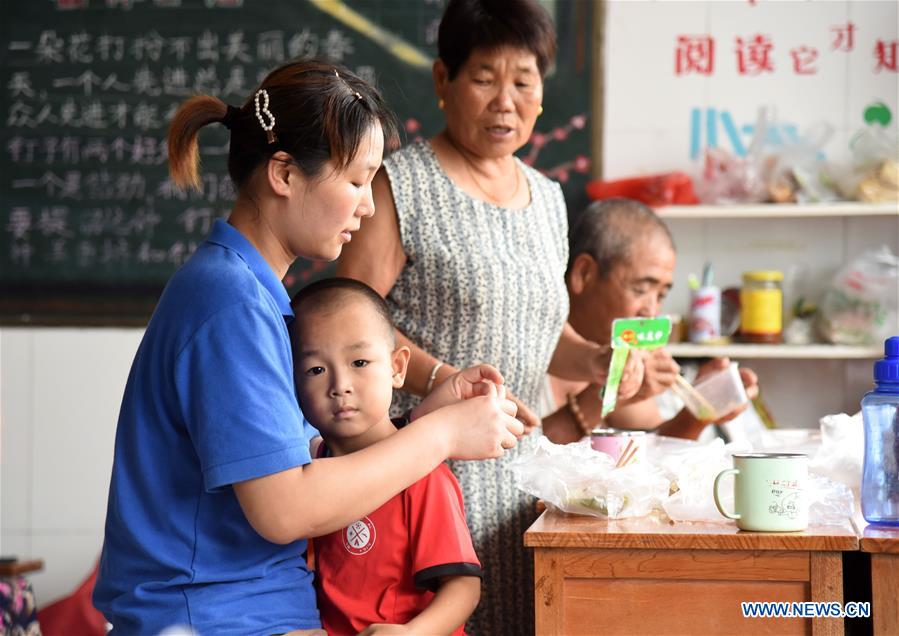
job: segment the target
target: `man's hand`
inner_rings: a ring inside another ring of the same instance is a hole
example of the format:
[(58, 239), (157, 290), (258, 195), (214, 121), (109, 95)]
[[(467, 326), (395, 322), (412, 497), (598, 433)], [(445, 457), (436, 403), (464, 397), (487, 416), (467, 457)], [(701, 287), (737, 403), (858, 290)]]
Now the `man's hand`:
[[(751, 369), (744, 367), (739, 367), (739, 373), (749, 401), (716, 419), (709, 423), (722, 424), (732, 420), (748, 409), (752, 399), (758, 396), (759, 391), (757, 375)], [(696, 379), (698, 381), (704, 377), (723, 370), (727, 368), (730, 363), (729, 358), (715, 358), (699, 366), (699, 368)]]
[(643, 351), (644, 372), (642, 385), (629, 402), (637, 402), (649, 399), (665, 391), (674, 384), (676, 377), (680, 372), (680, 368), (666, 349), (661, 348), (650, 351)]
[[(636, 349), (630, 349), (627, 358), (618, 390), (618, 400), (625, 400), (635, 395), (643, 383), (644, 371), (643, 352)], [(592, 378), (590, 382), (600, 385), (605, 385), (608, 379), (609, 367), (613, 351), (611, 347), (597, 345), (592, 356), (589, 360)]]
[(630, 349), (627, 358), (618, 391), (618, 400), (626, 400), (633, 397), (640, 389), (644, 381), (644, 354), (646, 353), (636, 349)]

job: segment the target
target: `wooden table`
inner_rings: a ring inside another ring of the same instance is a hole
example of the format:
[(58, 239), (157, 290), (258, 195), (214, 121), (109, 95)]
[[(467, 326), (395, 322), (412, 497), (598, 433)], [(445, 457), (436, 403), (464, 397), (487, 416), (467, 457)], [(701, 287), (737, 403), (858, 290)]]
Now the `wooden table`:
[(871, 554), (872, 614), (875, 635), (899, 635), (899, 527), (893, 528), (882, 526), (867, 525), (862, 531), (863, 535), (860, 541), (860, 550)]
[(844, 526), (813, 527), (802, 533), (741, 533), (732, 523), (668, 523), (651, 518), (607, 520), (546, 510), (524, 534), (524, 543), (535, 550), (536, 634), (620, 634), (843, 634), (842, 618), (743, 618), (740, 601), (843, 601), (841, 552), (859, 549), (859, 539), (849, 519)]

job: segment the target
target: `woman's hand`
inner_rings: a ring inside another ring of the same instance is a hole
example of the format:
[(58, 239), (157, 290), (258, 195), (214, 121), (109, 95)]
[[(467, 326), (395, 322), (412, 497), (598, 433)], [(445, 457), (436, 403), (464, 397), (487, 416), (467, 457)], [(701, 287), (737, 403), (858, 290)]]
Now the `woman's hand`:
[(516, 397), (509, 392), (505, 397), (517, 406), (517, 411), (516, 418), (523, 423), (524, 436), (530, 434), (536, 427), (540, 426), (541, 422), (539, 418), (522, 402)]
[(441, 432), (446, 436), (448, 458), (470, 460), (497, 458), (507, 449), (513, 448), (524, 431), (524, 426), (516, 417), (517, 407), (515, 402), (507, 398), (501, 374), (491, 365), (481, 364), (456, 373), (448, 378), (432, 391), (413, 412), (412, 420), (432, 415), (440, 417)]
[(513, 448), (524, 431), (523, 424), (515, 417), (517, 409), (514, 402), (500, 397), (495, 385), (486, 384), (488, 394), (470, 398), (452, 405), (445, 407), (433, 415), (439, 415), (448, 434), (449, 446), (447, 450), (447, 456), (452, 459), (471, 460), (497, 458), (502, 456), (505, 450)]
[(479, 364), (455, 373), (438, 384), (413, 410), (411, 419), (415, 419), (440, 408), (474, 397), (488, 394), (487, 383), (496, 386), (499, 397), (505, 397), (504, 379), (496, 368), (487, 364)]

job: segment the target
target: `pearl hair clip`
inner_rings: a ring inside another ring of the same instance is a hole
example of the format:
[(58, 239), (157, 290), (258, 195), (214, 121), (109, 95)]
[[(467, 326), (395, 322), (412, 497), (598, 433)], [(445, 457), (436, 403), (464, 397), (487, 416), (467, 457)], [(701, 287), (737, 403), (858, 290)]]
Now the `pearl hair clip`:
[[(357, 100), (362, 101), (363, 99), (362, 95), (357, 91), (353, 91), (354, 95), (356, 96)], [(341, 79), (337, 70), (338, 69), (334, 69), (335, 76), (339, 79)]]
[[(273, 131), (276, 121), (274, 116), (268, 108), (270, 103), (269, 96), (266, 89), (259, 89), (254, 97), (255, 111), (255, 115), (260, 124), (261, 128), (267, 133), (267, 139), (269, 144), (274, 143), (277, 139)], [(266, 124), (263, 114), (269, 119), (269, 123)], [(263, 102), (260, 105), (260, 96)]]

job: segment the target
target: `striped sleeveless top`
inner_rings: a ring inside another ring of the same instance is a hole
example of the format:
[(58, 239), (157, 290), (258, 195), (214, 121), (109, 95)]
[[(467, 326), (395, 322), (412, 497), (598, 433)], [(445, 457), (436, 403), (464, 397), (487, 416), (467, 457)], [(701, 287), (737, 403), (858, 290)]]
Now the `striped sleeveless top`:
[[(420, 141), (395, 152), (384, 162), (396, 208), (402, 245), (408, 260), (387, 298), (397, 328), (428, 353), (460, 369), (484, 361), (500, 369), (511, 392), (536, 412), (543, 379), (569, 311), (564, 276), (568, 256), (567, 213), (560, 185), (518, 161), (532, 196), (528, 207), (509, 210), (471, 197), (447, 177), (429, 143)], [(479, 635), (533, 633), (532, 559), (522, 546), (523, 533), (534, 519), (534, 500), (516, 489), (507, 465), (533, 448), (536, 431), (501, 459), (476, 462), (449, 461), (462, 488), (469, 527), (484, 570), (481, 603), (467, 626), (468, 633)], [(402, 392), (394, 394), (393, 410), (399, 414), (418, 403), (418, 398)]]

